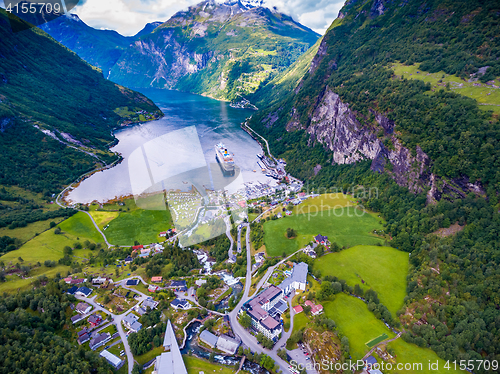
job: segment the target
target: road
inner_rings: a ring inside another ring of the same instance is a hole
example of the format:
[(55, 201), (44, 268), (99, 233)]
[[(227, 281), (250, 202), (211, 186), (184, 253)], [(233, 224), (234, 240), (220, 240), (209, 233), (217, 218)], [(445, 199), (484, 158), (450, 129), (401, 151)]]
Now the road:
[[(229, 314), (230, 323), (233, 330), (234, 334), (240, 338), (244, 345), (251, 349), (254, 352), (264, 353), (271, 357), (279, 367), (283, 374), (289, 372), (288, 368), (289, 364), (280, 358), (277, 354), (278, 345), (275, 345), (276, 349), (268, 350), (259, 345), (256, 338), (246, 330), (239, 324), (237, 316), (243, 304), (249, 300), (249, 294), (252, 278), (251, 250), (247, 250), (247, 270), (244, 293), (238, 305)], [(250, 249), (250, 242), (249, 229), (247, 229), (246, 241), (247, 249)], [(292, 327), (291, 329), (288, 331), (292, 331)]]
[(128, 373), (131, 374), (132, 372), (134, 362), (134, 358), (127, 340), (127, 335), (123, 328), (122, 321), (129, 312), (138, 304), (145, 300), (148, 296), (134, 289), (128, 288), (125, 284), (128, 279), (136, 278), (140, 278), (143, 283), (145, 283), (141, 277), (132, 277), (118, 282), (125, 288), (131, 290), (140, 295), (137, 303), (131, 308), (125, 312), (119, 315), (113, 314), (108, 310), (102, 307), (95, 301), (96, 295), (90, 298), (76, 296), (77, 299), (84, 301), (90, 304), (94, 307), (94, 310), (98, 310), (103, 312), (111, 316), (113, 320), (112, 322), (116, 327), (121, 339), (124, 344), (124, 349), (127, 357), (128, 365)]
[(224, 220), (226, 224), (226, 234), (228, 238), (230, 241), (230, 247), (228, 253), (228, 257), (231, 259), (233, 256), (233, 248), (234, 242), (230, 232), (231, 229), (231, 225), (230, 218), (228, 215)]

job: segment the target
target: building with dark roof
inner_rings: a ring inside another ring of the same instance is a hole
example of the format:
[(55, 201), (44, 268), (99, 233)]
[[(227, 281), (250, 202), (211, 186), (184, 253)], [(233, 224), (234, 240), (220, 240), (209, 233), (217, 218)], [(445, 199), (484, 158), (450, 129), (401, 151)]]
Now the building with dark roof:
[(167, 288), (174, 288), (187, 287), (187, 284), (185, 280), (180, 280), (176, 281), (175, 280), (171, 281)]
[(187, 310), (191, 308), (191, 305), (188, 300), (176, 298), (170, 304), (174, 309), (179, 310)]
[(111, 340), (111, 336), (110, 333), (102, 333), (104, 334), (100, 334), (94, 338), (90, 340), (89, 346), (91, 350), (94, 350), (98, 348), (103, 345), (110, 340)]
[(75, 324), (79, 322), (84, 319), (84, 316), (80, 314), (78, 314), (76, 315), (72, 317), (71, 316), (71, 320), (72, 324)]
[(133, 286), (138, 285), (139, 281), (138, 279), (131, 279), (127, 281), (126, 284), (128, 286)]
[(83, 286), (84, 287), (79, 287), (75, 294), (80, 296), (83, 297), (89, 297), (92, 292), (92, 290), (87, 287)]
[(77, 286), (73, 286), (67, 290), (66, 293), (69, 294), (74, 295), (75, 293), (78, 289), (78, 287)]
[(327, 236), (323, 236), (320, 234), (319, 234), (314, 238), (316, 242), (316, 243), (321, 244), (327, 246), (329, 246), (330, 242), (329, 243), (328, 238)]

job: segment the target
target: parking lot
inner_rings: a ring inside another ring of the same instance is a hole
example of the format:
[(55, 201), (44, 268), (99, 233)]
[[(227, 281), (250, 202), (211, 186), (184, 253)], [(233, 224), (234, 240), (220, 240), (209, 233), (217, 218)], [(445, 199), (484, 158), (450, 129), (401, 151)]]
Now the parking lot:
[(291, 359), (298, 363), (297, 364), (297, 365), (302, 364), (300, 365), (304, 365), (300, 367), (304, 367), (307, 369), (307, 373), (310, 374), (317, 374), (317, 371), (312, 368), (313, 364), (313, 361), (306, 355), (302, 349), (299, 348), (291, 351), (287, 351)]

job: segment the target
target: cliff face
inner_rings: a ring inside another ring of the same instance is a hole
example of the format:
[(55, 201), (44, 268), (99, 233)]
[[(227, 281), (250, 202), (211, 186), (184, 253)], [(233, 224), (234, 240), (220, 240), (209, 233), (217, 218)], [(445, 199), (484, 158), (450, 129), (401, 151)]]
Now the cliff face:
[[(350, 164), (367, 159), (372, 160), (372, 170), (380, 172), (387, 171), (399, 185), (408, 187), (412, 192), (421, 192), (429, 183), (429, 157), (418, 147), (415, 155), (402, 145), (397, 138), (393, 135), (395, 124), (383, 115), (374, 112), (377, 124), (370, 127), (362, 124), (350, 109), (348, 104), (343, 102), (337, 94), (327, 87), (317, 104), (312, 113), (310, 124), (306, 129), (307, 133), (311, 135), (311, 141), (316, 141), (320, 143), (327, 149), (332, 152), (334, 164)], [(393, 147), (387, 148), (377, 134), (382, 133), (391, 140)], [(296, 122), (292, 120), (288, 127), (290, 131)]]
[[(464, 178), (452, 180), (439, 177), (431, 172), (432, 161), (429, 157), (418, 145), (413, 152), (401, 144), (394, 132), (396, 125), (385, 116), (372, 110), (376, 124), (367, 125), (362, 123), (350, 108), (348, 103), (344, 103), (337, 94), (328, 87), (319, 98), (310, 118), (310, 123), (308, 127), (301, 126), (295, 115), (291, 115), (291, 119), (287, 124), (287, 131), (305, 130), (310, 136), (310, 144), (318, 142), (327, 150), (332, 153), (332, 164), (353, 164), (362, 160), (372, 160), (371, 169), (376, 172), (389, 174), (398, 185), (407, 187), (412, 193), (421, 193), (428, 188), (428, 204), (441, 199), (444, 195), (452, 197), (463, 197), (470, 192), (480, 194), (485, 193), (480, 183), (471, 184)], [(291, 111), (296, 114), (295, 109)]]

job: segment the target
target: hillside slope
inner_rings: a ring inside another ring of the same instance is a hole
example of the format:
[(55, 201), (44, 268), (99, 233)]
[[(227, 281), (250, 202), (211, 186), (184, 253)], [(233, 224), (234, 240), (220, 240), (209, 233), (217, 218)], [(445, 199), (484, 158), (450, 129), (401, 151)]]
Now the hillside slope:
[(98, 164), (110, 163), (117, 157), (109, 152), (107, 147), (114, 139), (111, 133), (112, 129), (120, 125), (158, 117), (162, 114), (155, 104), (141, 94), (117, 85), (104, 79), (101, 73), (37, 28), (13, 34), (6, 12), (0, 9), (0, 140), (2, 147), (0, 158), (0, 185), (15, 185), (38, 192), (49, 194), (59, 192), (62, 186), (72, 181), (84, 172), (92, 169)]
[(114, 66), (125, 50), (132, 42), (145, 33), (151, 32), (153, 29), (149, 23), (136, 37), (126, 37), (121, 35), (115, 31), (109, 30), (98, 30), (89, 26), (79, 19), (78, 15), (73, 14), (65, 16), (64, 15), (50, 22), (44, 24), (39, 27), (90, 64), (102, 69), (104, 76), (107, 77), (112, 66)]
[(439, 199), (443, 191), (454, 196), (462, 196), (472, 190), (479, 190), (486, 185), (500, 187), (500, 165), (499, 128), (496, 117), (491, 117), (487, 110), (496, 106), (483, 106), (442, 83), (440, 89), (418, 80), (395, 75), (391, 66), (398, 62), (408, 66), (418, 62), (423, 75), (440, 72), (453, 75), (465, 82), (472, 81), (474, 86), (494, 89), (499, 83), (494, 80), (500, 73), (498, 28), (499, 24), (499, 7), (488, 1), (429, 1), (424, 4), (416, 1), (349, 1), (323, 39), (307, 73), (293, 94), (253, 119), (252, 123), (255, 128), (273, 139), (280, 152), (294, 152), (300, 146), (287, 141), (283, 134), (304, 133), (310, 145), (319, 144), (330, 153), (325, 159), (310, 159), (306, 165), (298, 162), (296, 170), (303, 178), (311, 177), (315, 166), (322, 167), (334, 164), (350, 164), (365, 160), (372, 160), (372, 170), (388, 172), (399, 184), (417, 192), (431, 187), (430, 200)]
[[(445, 360), (500, 360), (500, 342), (500, 266), (500, 213), (500, 125), (498, 118), (500, 75), (500, 5), (493, 1), (409, 0), (349, 0), (324, 37), (306, 73), (292, 92), (283, 84), (281, 94), (284, 98), (252, 116), (249, 125), (268, 139), (273, 156), (285, 158), (288, 172), (306, 181), (307, 188), (324, 188), (351, 193), (363, 206), (379, 213), (387, 222), (384, 228), (391, 246), (410, 253), (410, 267), (405, 305), (396, 313), (405, 331), (402, 336), (405, 341), (430, 348)], [(474, 373), (494, 373), (493, 368), (476, 367)]]

